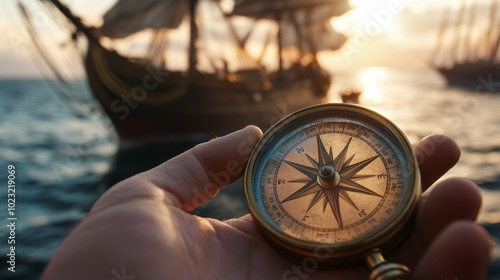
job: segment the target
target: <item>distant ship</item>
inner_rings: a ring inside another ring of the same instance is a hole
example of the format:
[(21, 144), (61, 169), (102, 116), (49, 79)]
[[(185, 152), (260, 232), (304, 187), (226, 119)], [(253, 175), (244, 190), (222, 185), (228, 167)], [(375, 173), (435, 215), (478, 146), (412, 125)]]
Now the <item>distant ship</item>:
[[(498, 27), (500, 24), (500, 14), (498, 0), (493, 0), (485, 5), (489, 13), (485, 14), (480, 10), (481, 6), (474, 2), (468, 5), (466, 0), (459, 3), (460, 7), (457, 12), (452, 12), (451, 8), (445, 12), (442, 24), (439, 32), (437, 44), (431, 57), (432, 65), (446, 80), (449, 86), (476, 88), (481, 82), (481, 78), (487, 81), (500, 81), (500, 64), (499, 60), (500, 46), (500, 31)], [(474, 30), (478, 25), (479, 20), (483, 20), (486, 19), (486, 27), (479, 30)], [(450, 6), (458, 2), (450, 2)]]
[(340, 96), (342, 100), (343, 103), (347, 103), (358, 104), (360, 103), (359, 99), (362, 93), (363, 92), (361, 88), (356, 87), (352, 87), (344, 90), (340, 92)]
[[(39, 1), (47, 8), (63, 16), (72, 33), (74, 44), (83, 36), (88, 40), (88, 46), (84, 61), (88, 81), (95, 97), (111, 120), (122, 143), (140, 143), (156, 139), (174, 139), (210, 137), (238, 129), (250, 123), (266, 128), (285, 114), (306, 106), (322, 102), (331, 84), (331, 75), (320, 66), (317, 57), (318, 52), (324, 50), (337, 50), (347, 39), (335, 31), (330, 23), (331, 17), (340, 16), (349, 10), (348, 0), (224, 0), (148, 0), (140, 1), (120, 0), (104, 14), (102, 26), (92, 27), (87, 25), (59, 0)], [(114, 46), (141, 36), (148, 38), (146, 54), (141, 56), (120, 53)], [(20, 4), (21, 11), (36, 37), (36, 27), (33, 23), (33, 12)], [(183, 61), (186, 68), (176, 65), (179, 61)]]

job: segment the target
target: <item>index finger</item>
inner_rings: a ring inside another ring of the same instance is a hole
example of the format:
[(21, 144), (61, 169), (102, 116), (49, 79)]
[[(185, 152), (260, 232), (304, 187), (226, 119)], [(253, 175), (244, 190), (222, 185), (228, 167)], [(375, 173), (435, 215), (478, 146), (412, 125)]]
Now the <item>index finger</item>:
[(418, 163), (421, 175), (422, 189), (424, 191), (429, 188), (432, 184), (442, 176), (458, 162), (461, 153), (458, 144), (452, 139), (444, 135), (432, 135), (424, 138), (416, 144), (414, 148)]

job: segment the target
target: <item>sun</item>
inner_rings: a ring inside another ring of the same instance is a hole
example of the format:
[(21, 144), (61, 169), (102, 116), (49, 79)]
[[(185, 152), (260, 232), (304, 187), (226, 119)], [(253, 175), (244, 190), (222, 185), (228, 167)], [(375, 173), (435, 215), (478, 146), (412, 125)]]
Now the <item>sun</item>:
[(362, 33), (364, 33), (368, 36), (376, 36), (382, 34), (384, 34), (396, 29), (397, 25), (396, 17), (407, 5), (415, 0), (350, 0), (349, 3), (353, 9), (343, 16), (336, 19), (332, 20), (332, 24), (342, 33), (351, 35)]

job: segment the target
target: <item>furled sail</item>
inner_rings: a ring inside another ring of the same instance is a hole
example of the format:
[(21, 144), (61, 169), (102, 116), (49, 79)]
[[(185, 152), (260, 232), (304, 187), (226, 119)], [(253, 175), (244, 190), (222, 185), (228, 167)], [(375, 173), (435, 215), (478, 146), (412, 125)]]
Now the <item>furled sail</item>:
[[(332, 26), (329, 21), (322, 22), (311, 25), (303, 26), (295, 26), (289, 23), (285, 23), (282, 27), (283, 31), (281, 36), (282, 40), (282, 48), (291, 47), (299, 47), (304, 52), (313, 53), (325, 50), (337, 50), (346, 42), (347, 38), (342, 34), (336, 31)], [(297, 28), (300, 28), (299, 32), (297, 32)]]
[(279, 36), (281, 41), (280, 43), (282, 48), (291, 47), (298, 47), (302, 53), (315, 53), (322, 50), (335, 50), (341, 47), (346, 41), (346, 37), (334, 30), (330, 23), (331, 18), (342, 15), (351, 8), (348, 4), (348, 0), (241, 0), (235, 0), (235, 3), (232, 15), (243, 16), (260, 19), (269, 19), (279, 22), (281, 31)]
[(293, 13), (295, 18), (300, 25), (309, 24), (313, 24), (321, 21), (325, 21), (333, 17), (342, 15), (352, 8), (348, 4), (348, 0), (236, 0), (232, 14), (262, 19), (276, 19), (277, 15), (285, 13)]
[(340, 48), (346, 41), (347, 37), (340, 33), (335, 30), (329, 22), (325, 22), (323, 23), (319, 23), (310, 27), (310, 32), (316, 35), (312, 37), (313, 43), (315, 47), (315, 51), (330, 50), (336, 50)]
[(188, 11), (188, 1), (170, 0), (144, 0), (140, 1), (132, 0), (120, 0), (104, 15), (104, 22), (100, 29), (103, 35), (112, 38), (124, 38), (136, 32), (149, 28), (153, 29), (168, 28), (177, 28), (180, 24), (184, 16)]

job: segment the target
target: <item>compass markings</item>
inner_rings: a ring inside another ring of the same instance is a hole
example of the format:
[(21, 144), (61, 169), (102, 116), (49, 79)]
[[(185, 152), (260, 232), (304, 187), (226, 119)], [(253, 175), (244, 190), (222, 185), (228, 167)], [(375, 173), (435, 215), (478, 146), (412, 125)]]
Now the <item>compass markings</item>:
[(349, 192), (357, 193), (380, 197), (382, 196), (358, 183), (354, 181), (357, 181), (373, 177), (377, 175), (369, 175), (357, 174), (372, 162), (379, 157), (378, 155), (361, 161), (356, 163), (351, 164), (355, 154), (347, 158), (347, 155), (352, 138), (349, 139), (344, 147), (335, 158), (331, 146), (328, 151), (320, 136), (316, 135), (316, 140), (318, 148), (318, 162), (305, 152), (305, 155), (312, 167), (289, 161), (283, 161), (307, 177), (288, 181), (292, 183), (304, 183), (306, 184), (289, 196), (282, 200), (283, 203), (310, 195), (312, 196), (306, 211), (307, 212), (323, 199), (323, 213), (329, 205), (340, 228), (343, 228), (343, 224), (340, 203), (341, 198), (348, 204), (359, 212), (359, 208), (349, 194)]

